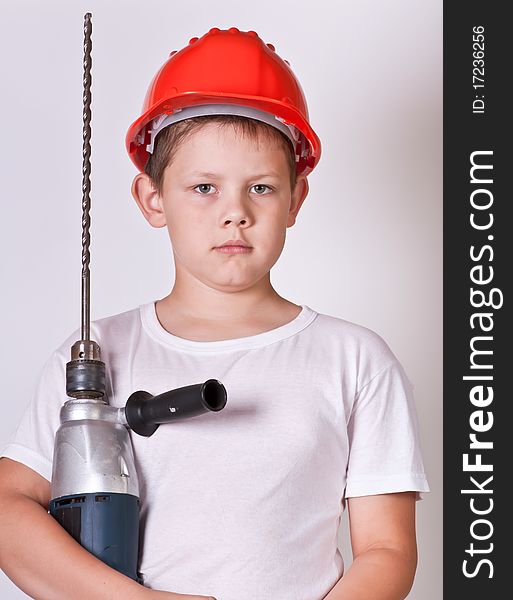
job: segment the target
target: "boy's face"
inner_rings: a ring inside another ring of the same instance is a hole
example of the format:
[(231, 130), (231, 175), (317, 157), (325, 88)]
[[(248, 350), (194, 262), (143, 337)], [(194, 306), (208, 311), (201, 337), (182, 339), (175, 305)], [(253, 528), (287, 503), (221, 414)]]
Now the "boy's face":
[[(219, 291), (239, 291), (250, 287), (261, 280), (278, 260), (284, 246), (287, 228), (295, 223), (296, 216), (308, 192), (307, 178), (301, 175), (295, 188), (291, 191), (288, 165), (284, 149), (263, 137), (259, 142), (243, 136), (231, 127), (220, 128), (211, 122), (192, 135), (178, 148), (172, 163), (164, 172), (162, 195), (158, 195), (146, 174), (139, 174), (134, 180), (132, 192), (147, 220), (155, 227), (167, 226), (173, 249), (177, 279), (189, 276)], [(242, 240), (252, 248), (244, 253), (223, 253), (215, 249), (229, 240)]]

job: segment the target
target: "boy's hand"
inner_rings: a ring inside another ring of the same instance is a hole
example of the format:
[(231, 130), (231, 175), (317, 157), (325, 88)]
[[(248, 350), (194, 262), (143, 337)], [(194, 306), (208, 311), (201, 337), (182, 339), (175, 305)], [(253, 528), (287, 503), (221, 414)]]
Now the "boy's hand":
[[(111, 568), (84, 549), (47, 513), (50, 499), (50, 482), (25, 465), (3, 456), (0, 460), (0, 568), (10, 577), (12, 581), (32, 598), (43, 600), (66, 600), (70, 598), (77, 600), (110, 600), (115, 597), (130, 600), (207, 600), (210, 597), (157, 591), (146, 588)], [(38, 539), (36, 546), (26, 540)]]

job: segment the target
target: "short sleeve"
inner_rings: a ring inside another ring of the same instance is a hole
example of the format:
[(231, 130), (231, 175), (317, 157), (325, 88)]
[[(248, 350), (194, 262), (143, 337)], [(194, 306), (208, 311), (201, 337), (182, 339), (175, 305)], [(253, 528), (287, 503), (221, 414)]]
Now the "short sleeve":
[(417, 491), (417, 499), (422, 499), (421, 493), (430, 491), (426, 477), (421, 454), (417, 415), (414, 401), (412, 385), (405, 373), (401, 364), (395, 359), (375, 375), (357, 391), (348, 425), (349, 451), (345, 497), (360, 496), (407, 491)]
[(12, 435), (7, 445), (0, 451), (0, 455), (23, 463), (51, 482), (54, 440), (55, 434), (60, 424), (60, 409), (67, 399), (66, 392), (65, 368), (66, 360), (61, 352), (55, 351), (43, 366), (33, 397), (27, 406), (16, 429)]

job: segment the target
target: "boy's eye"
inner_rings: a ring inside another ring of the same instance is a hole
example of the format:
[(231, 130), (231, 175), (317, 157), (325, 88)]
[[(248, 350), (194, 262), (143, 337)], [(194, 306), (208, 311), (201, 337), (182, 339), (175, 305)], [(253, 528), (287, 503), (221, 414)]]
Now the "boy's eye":
[(193, 189), (195, 190), (198, 188), (200, 188), (199, 194), (206, 195), (206, 192), (208, 192), (208, 188), (214, 187), (211, 185), (213, 184), (207, 184), (203, 183), (205, 184), (200, 184), (194, 187)]
[[(256, 188), (260, 188), (260, 190), (263, 188), (268, 188), (269, 190), (268, 194), (269, 193), (272, 192), (272, 187), (271, 189), (268, 185), (262, 184), (255, 184), (255, 185), (251, 187)], [(265, 195), (259, 191), (256, 191), (257, 195)]]

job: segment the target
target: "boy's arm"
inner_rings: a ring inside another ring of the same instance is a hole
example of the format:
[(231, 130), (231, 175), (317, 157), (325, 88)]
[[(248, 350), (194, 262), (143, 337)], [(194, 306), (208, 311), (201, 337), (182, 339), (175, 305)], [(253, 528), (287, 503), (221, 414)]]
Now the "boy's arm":
[(323, 600), (402, 600), (406, 598), (412, 586), (417, 564), (417, 553), (415, 523), (415, 492), (395, 493), (347, 498), (351, 540), (354, 560), (349, 569)]
[(81, 599), (112, 600), (119, 598), (126, 600), (146, 599), (177, 600), (204, 600), (206, 596), (194, 596), (148, 589), (111, 568), (80, 546), (57, 522), (47, 511), (50, 498), (50, 484), (46, 479), (21, 463), (7, 458), (0, 458), (0, 567), (17, 586), (30, 596), (39, 600)]

